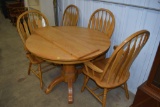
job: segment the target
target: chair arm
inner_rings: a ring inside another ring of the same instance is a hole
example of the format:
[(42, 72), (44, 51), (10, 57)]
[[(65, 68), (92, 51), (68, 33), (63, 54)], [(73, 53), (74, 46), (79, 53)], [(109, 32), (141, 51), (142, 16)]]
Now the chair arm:
[(104, 71), (93, 64), (94, 63), (89, 62), (85, 62), (84, 64), (90, 68), (98, 73), (102, 73)]

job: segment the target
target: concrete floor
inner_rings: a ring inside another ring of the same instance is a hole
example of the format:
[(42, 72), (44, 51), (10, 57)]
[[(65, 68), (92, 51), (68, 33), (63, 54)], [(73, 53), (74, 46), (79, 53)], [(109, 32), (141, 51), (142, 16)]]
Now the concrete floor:
[[(86, 90), (82, 93), (80, 92), (83, 81), (84, 74), (80, 74), (74, 84), (74, 103), (72, 104), (68, 104), (67, 99), (67, 85), (66, 83), (62, 83), (58, 84), (47, 96), (44, 92), (44, 90), (40, 89), (39, 80), (33, 74), (29, 75), (27, 75), (28, 64), (28, 60), (26, 59), (22, 43), (18, 34), (15, 26), (12, 26), (9, 19), (4, 19), (4, 18), (0, 13), (0, 107), (101, 107), (101, 104)], [(109, 92), (108, 96), (107, 97), (107, 107), (128, 107), (132, 104), (134, 97), (133, 93), (128, 93), (130, 94), (130, 98), (128, 101), (126, 98), (124, 92), (120, 87)], [(55, 68), (55, 69), (51, 71), (44, 74), (43, 77), (45, 83), (45, 87), (49, 86), (48, 85), (60, 72), (59, 73), (60, 68)], [(88, 85), (92, 85), (93, 83), (91, 80)]]

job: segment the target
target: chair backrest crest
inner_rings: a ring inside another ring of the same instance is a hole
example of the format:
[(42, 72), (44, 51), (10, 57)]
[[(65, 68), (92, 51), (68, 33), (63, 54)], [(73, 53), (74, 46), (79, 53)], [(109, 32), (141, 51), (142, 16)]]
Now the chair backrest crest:
[(91, 16), (88, 24), (88, 28), (100, 31), (104, 33), (109, 37), (111, 38), (112, 34), (114, 30), (115, 24), (115, 19), (113, 14), (110, 10), (102, 8), (100, 8), (93, 12)]
[(48, 20), (41, 12), (34, 10), (31, 10), (24, 12), (18, 17), (17, 24), (17, 28), (19, 35), (21, 38), (23, 42), (25, 50), (27, 51), (26, 47), (25, 46), (25, 42), (29, 36), (33, 33), (34, 29), (41, 27), (49, 26), (49, 24)]
[(63, 26), (77, 26), (79, 15), (79, 11), (77, 6), (70, 4), (72, 5), (67, 6), (64, 12), (63, 17), (61, 24)]

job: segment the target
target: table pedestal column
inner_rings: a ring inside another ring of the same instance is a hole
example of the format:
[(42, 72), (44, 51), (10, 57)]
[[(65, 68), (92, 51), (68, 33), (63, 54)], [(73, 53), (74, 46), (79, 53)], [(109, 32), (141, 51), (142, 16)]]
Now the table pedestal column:
[(61, 82), (67, 82), (68, 84), (68, 102), (69, 104), (73, 103), (73, 83), (76, 79), (78, 74), (76, 69), (75, 66), (76, 65), (65, 65), (64, 63), (62, 70), (62, 74), (58, 77), (53, 80), (49, 85), (47, 89), (45, 91), (46, 94), (50, 93), (50, 92), (54, 87), (55, 86)]

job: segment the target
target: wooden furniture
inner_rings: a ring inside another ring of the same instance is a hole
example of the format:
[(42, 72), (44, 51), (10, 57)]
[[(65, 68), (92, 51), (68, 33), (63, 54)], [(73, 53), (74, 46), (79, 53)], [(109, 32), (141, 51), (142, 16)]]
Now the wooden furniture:
[(69, 7), (68, 5), (64, 12), (61, 24), (63, 26), (77, 26), (79, 15), (79, 11), (77, 6), (73, 5), (69, 5)]
[[(114, 30), (115, 24), (115, 19), (113, 14), (110, 10), (102, 8), (100, 8), (93, 12), (91, 16), (88, 24), (88, 28), (91, 29), (97, 30), (104, 33), (104, 34), (110, 38), (111, 38), (112, 34)], [(105, 59), (106, 55), (106, 52), (103, 53), (105, 54), (101, 54), (103, 55), (97, 57), (95, 60)]]
[(160, 45), (159, 45), (154, 61), (152, 66), (150, 74), (148, 78), (148, 80), (138, 87), (137, 94), (136, 92), (135, 98), (132, 105), (129, 107), (160, 107)]
[(14, 26), (16, 22), (16, 16), (21, 14), (22, 12), (19, 11), (22, 10), (22, 7), (24, 11), (23, 12), (25, 11), (24, 4), (23, 2), (11, 1), (13, 2), (9, 1), (11, 2), (8, 1), (8, 3), (6, 0), (6, 4), (8, 17), (11, 21), (11, 22)]
[[(85, 73), (84, 83), (82, 87), (82, 90), (83, 92), (86, 87), (95, 97), (96, 98), (101, 102), (103, 107), (106, 107), (106, 99), (108, 91), (109, 91), (120, 86), (125, 90), (126, 96), (128, 99), (129, 97), (127, 85), (127, 81), (129, 78), (130, 74), (129, 70), (132, 63), (143, 47), (146, 43), (149, 37), (149, 32), (145, 30), (142, 30), (135, 33), (130, 36), (119, 45), (112, 54), (109, 58), (104, 59), (92, 62), (89, 61), (84, 63), (85, 67), (85, 68), (83, 71), (84, 75)], [(96, 83), (97, 87), (93, 89), (91, 89), (88, 85), (87, 87), (87, 83), (89, 79), (91, 79)], [(101, 93), (97, 93), (98, 89), (99, 89), (102, 88), (105, 90)]]
[(20, 14), (24, 13), (23, 12), (27, 11), (27, 8), (23, 6), (21, 7), (10, 7), (9, 10), (9, 16), (11, 21), (13, 25), (16, 25), (17, 20)]
[(19, 4), (20, 3), (16, 0), (2, 0), (0, 1), (1, 5), (1, 8), (2, 12), (5, 17), (5, 18), (9, 18), (8, 7), (11, 5)]
[(115, 19), (113, 14), (110, 10), (102, 8), (100, 8), (93, 12), (91, 16), (88, 24), (88, 28), (100, 31), (106, 34), (106, 37), (107, 35), (110, 39), (114, 30), (115, 24)]
[[(30, 62), (29, 63), (28, 74), (29, 76), (31, 70), (40, 80), (40, 85), (41, 89), (43, 87), (42, 72), (41, 67), (41, 63), (44, 62), (44, 61), (31, 53), (30, 53), (26, 47), (26, 41), (29, 36), (33, 33), (34, 29), (36, 29), (40, 27), (50, 26), (49, 25), (47, 18), (41, 13), (39, 11), (31, 10), (32, 11), (27, 11), (23, 13), (18, 17), (17, 24), (17, 28), (19, 35), (20, 36), (22, 41), (24, 45), (24, 48), (26, 52), (26, 55)], [(33, 70), (32, 67), (33, 63), (34, 65), (38, 65), (38, 69), (37, 70)]]
[(68, 83), (68, 103), (72, 103), (73, 101), (73, 86), (72, 86), (77, 77), (78, 73), (77, 69), (75, 67), (76, 64), (82, 63), (93, 59), (97, 56), (101, 54), (108, 49), (110, 45), (110, 41), (108, 37), (105, 34), (95, 30), (73, 26), (61, 26), (59, 27), (48, 27), (36, 29), (32, 35), (27, 39), (26, 44), (27, 49), (33, 54), (42, 58), (45, 60), (55, 63), (62, 64), (63, 66), (61, 75), (52, 81), (48, 87), (45, 92), (48, 94), (58, 83), (63, 82), (63, 81)]

